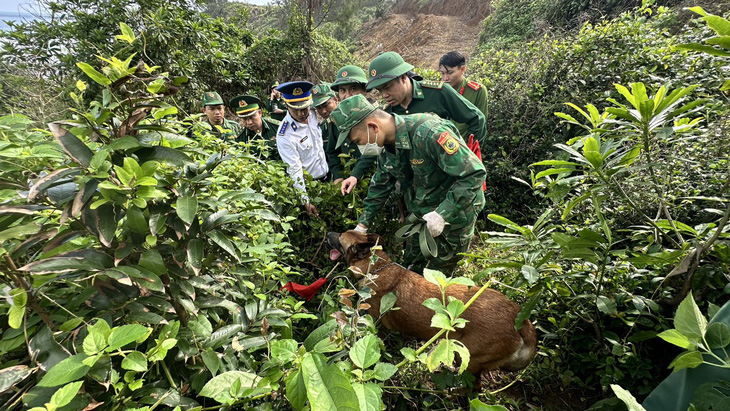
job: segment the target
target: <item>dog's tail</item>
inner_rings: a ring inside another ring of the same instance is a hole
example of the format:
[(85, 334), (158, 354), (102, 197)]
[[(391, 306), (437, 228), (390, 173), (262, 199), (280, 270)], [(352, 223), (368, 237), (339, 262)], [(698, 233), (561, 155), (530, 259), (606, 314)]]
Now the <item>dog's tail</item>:
[(525, 320), (521, 328), (518, 333), (522, 339), (522, 344), (511, 356), (510, 361), (500, 367), (510, 371), (518, 371), (527, 367), (532, 361), (536, 354), (537, 348), (537, 334), (533, 325), (529, 320)]

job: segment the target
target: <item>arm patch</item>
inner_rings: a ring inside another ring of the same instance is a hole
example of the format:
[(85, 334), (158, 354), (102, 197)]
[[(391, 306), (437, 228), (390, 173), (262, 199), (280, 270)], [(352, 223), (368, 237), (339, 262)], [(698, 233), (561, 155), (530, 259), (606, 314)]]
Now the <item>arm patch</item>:
[(467, 84), (469, 87), (475, 90), (479, 90), (482, 86), (481, 84), (473, 81), (469, 81)]
[(439, 145), (441, 145), (444, 150), (447, 154), (451, 155), (458, 151), (460, 147), (460, 145), (458, 141), (452, 134), (447, 131), (441, 133), (437, 141)]

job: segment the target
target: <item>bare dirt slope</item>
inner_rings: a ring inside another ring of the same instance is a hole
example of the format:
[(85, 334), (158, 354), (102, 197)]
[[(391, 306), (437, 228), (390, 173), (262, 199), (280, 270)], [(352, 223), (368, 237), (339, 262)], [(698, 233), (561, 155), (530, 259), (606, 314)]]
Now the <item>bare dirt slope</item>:
[(456, 50), (470, 57), (477, 44), (482, 21), (489, 13), (489, 1), (469, 0), (433, 0), (429, 1), (407, 0), (399, 0), (388, 15), (381, 19), (369, 22), (363, 26), (358, 55), (362, 60), (369, 62), (381, 52), (395, 51), (401, 54), (405, 60), (418, 67), (438, 69), (438, 59), (446, 52)]

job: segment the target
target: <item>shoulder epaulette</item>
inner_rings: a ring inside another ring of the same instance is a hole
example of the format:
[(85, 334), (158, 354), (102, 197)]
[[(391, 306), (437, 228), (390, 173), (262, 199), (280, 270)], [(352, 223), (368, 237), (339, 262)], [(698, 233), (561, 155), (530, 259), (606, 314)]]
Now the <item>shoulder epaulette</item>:
[(278, 126), (281, 124), (281, 120), (279, 120), (272, 118), (266, 118), (267, 121), (272, 124)]
[(482, 86), (481, 84), (473, 81), (469, 81), (467, 84), (469, 87), (475, 90), (479, 90)]
[(425, 80), (420, 83), (424, 87), (436, 89), (441, 89), (443, 86), (444, 82), (440, 81)]

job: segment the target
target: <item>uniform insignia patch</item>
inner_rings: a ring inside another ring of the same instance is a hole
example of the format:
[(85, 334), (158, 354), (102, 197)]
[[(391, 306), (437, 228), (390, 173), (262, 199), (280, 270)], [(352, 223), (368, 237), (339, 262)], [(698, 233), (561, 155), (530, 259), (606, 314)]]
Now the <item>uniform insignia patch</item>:
[(319, 93), (318, 88), (317, 90), (316, 88), (312, 90), (312, 94), (315, 95)]
[(301, 139), (300, 138), (300, 143), (302, 143), (308, 139), (310, 137), (307, 135), (305, 136)]
[(478, 83), (473, 81), (471, 81), (467, 83), (468, 86), (475, 90), (479, 90), (481, 88), (481, 84)]
[(280, 135), (284, 135), (289, 124), (289, 123), (290, 122), (286, 121), (281, 125), (279, 133)]
[(370, 75), (371, 73), (371, 77), (375, 77), (377, 73), (375, 69), (372, 69)]
[(291, 125), (292, 130), (295, 131), (296, 131), (298, 127), (296, 123), (294, 122), (292, 122)]
[(442, 88), (444, 83), (443, 82), (427, 80), (421, 81), (421, 85), (425, 87), (437, 89), (441, 89)]
[(412, 159), (411, 162), (414, 165), (420, 165), (424, 163), (424, 160), (422, 159)]
[(348, 75), (347, 71), (344, 71), (341, 73), (342, 77), (347, 77), (347, 73)]
[(292, 93), (294, 96), (298, 96), (303, 94), (303, 90), (300, 88), (295, 88)]
[(245, 107), (247, 105), (246, 101), (242, 100), (240, 100), (239, 103), (239, 107)]
[(460, 145), (458, 141), (453, 135), (448, 132), (444, 132), (440, 134), (437, 143), (441, 145), (444, 150), (447, 154), (451, 155), (458, 151), (460, 147)]

